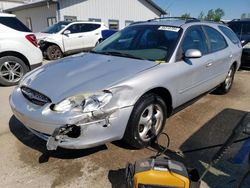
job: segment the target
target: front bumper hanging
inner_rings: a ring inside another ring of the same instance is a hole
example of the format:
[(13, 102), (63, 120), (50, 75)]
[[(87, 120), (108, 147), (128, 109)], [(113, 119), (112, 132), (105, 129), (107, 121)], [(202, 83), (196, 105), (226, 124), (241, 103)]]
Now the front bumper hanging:
[(67, 141), (68, 138), (76, 138), (80, 136), (81, 134), (81, 127), (76, 125), (66, 125), (56, 128), (52, 135), (49, 138), (46, 145), (48, 150), (56, 150), (59, 144), (64, 141)]

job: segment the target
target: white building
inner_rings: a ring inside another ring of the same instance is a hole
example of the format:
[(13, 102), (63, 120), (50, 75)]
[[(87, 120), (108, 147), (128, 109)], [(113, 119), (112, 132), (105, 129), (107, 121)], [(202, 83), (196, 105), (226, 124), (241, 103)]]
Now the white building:
[(34, 2), (17, 7), (5, 10), (5, 12), (16, 14), (19, 19), (25, 24), (34, 32), (42, 31), (47, 27), (59, 21), (66, 20), (85, 20), (100, 21), (105, 23), (109, 28), (114, 29), (121, 29), (123, 28), (132, 22), (145, 20), (154, 18), (159, 17), (166, 12), (158, 6), (151, 0), (44, 0), (42, 1)]

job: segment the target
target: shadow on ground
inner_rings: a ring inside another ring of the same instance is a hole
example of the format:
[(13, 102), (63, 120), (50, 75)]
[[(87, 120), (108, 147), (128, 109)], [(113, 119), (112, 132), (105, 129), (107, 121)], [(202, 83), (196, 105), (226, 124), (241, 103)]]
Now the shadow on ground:
[[(197, 131), (183, 143), (179, 149), (181, 150), (182, 154), (169, 150), (165, 151), (165, 155), (173, 159), (184, 163), (187, 167), (196, 168), (201, 175), (205, 170), (206, 166), (220, 147), (212, 147), (208, 149), (201, 149), (208, 147), (216, 145), (222, 144), (228, 139), (232, 132), (246, 112), (238, 110), (232, 109), (225, 109), (211, 119), (206, 123)], [(238, 143), (233, 145), (232, 149), (229, 149), (226, 155), (215, 165), (211, 171), (207, 173), (203, 180), (209, 187), (235, 187), (239, 182), (240, 177), (244, 174), (244, 166), (235, 164), (232, 163), (231, 159), (242, 145), (242, 141)], [(115, 170), (110, 170), (108, 176), (113, 188), (120, 188), (125, 187), (125, 168), (121, 169)], [(242, 139), (247, 138), (247, 135), (241, 134), (238, 139)], [(159, 150), (159, 147), (156, 145), (152, 145), (153, 149)], [(248, 183), (250, 181), (249, 177), (247, 181)]]
[(9, 121), (9, 126), (10, 130), (15, 137), (21, 142), (25, 145), (34, 149), (42, 153), (42, 154), (39, 158), (39, 163), (43, 163), (48, 161), (50, 157), (62, 159), (72, 159), (84, 157), (106, 149), (108, 148), (104, 145), (93, 148), (87, 149), (78, 150), (74, 150), (59, 148), (55, 151), (48, 151), (46, 148), (46, 142), (36, 136), (23, 126), (23, 124), (13, 116), (12, 116), (10, 120)]

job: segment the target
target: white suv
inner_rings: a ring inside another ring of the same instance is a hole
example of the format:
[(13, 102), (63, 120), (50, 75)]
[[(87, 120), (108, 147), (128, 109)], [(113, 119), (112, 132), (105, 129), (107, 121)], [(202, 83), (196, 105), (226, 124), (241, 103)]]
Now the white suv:
[(0, 84), (6, 86), (14, 85), (18, 83), (24, 75), (25, 73), (42, 64), (42, 59), (43, 59), (41, 51), (38, 47), (36, 38), (34, 34), (21, 22), (14, 16), (16, 15), (0, 13)]
[(53, 60), (61, 58), (65, 54), (71, 54), (79, 52), (84, 50), (88, 50), (94, 47), (102, 40), (102, 35), (100, 31), (108, 29), (103, 23), (99, 22), (76, 21), (76, 22), (61, 21), (48, 28), (44, 31), (36, 34), (37, 39), (38, 37), (40, 47), (43, 52), (44, 56), (48, 58), (49, 60)]

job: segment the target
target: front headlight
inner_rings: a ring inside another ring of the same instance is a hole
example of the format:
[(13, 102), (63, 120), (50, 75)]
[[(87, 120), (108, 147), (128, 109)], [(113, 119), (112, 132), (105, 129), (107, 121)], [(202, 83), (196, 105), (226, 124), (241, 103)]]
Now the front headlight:
[(112, 93), (108, 91), (103, 91), (103, 92), (92, 94), (82, 94), (70, 97), (65, 99), (57, 104), (54, 105), (52, 109), (55, 111), (60, 112), (72, 111), (83, 112), (90, 112), (95, 111), (101, 108), (110, 102), (110, 101), (112, 97)]

